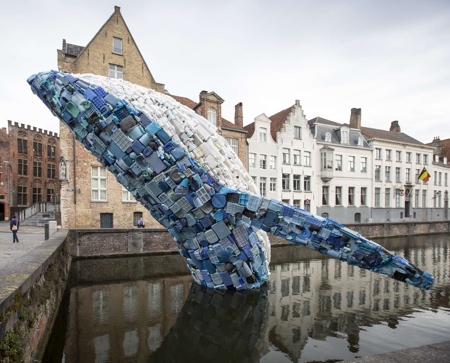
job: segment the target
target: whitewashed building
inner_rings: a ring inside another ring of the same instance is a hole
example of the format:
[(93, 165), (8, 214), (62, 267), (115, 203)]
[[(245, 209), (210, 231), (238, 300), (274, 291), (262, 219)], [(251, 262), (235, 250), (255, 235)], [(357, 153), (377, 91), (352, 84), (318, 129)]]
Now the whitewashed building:
[(256, 117), (254, 122), (244, 127), (247, 131), (249, 154), (249, 172), (258, 186), (261, 194), (269, 198), (275, 198), (307, 210), (315, 210), (317, 203), (317, 189), (313, 183), (316, 171), (314, 167), (316, 163), (314, 154), (315, 142), (307, 121), (299, 101), (297, 100), (294, 105), (268, 118), (264, 113)]

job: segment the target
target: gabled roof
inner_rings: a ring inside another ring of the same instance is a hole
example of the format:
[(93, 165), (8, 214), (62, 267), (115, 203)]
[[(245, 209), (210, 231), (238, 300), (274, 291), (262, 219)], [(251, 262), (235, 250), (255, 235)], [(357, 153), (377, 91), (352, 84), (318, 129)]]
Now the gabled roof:
[(196, 102), (190, 99), (185, 97), (168, 94), (169, 96), (173, 98), (180, 103), (194, 110), (200, 105)]
[(66, 43), (65, 38), (63, 41), (63, 47), (62, 51), (67, 55), (78, 57), (82, 52), (85, 48), (85, 47), (77, 45)]
[(275, 114), (269, 117), (271, 121), (271, 133), (273, 140), (276, 140), (276, 134), (282, 127), (287, 118), (294, 106), (292, 106)]
[(255, 122), (253, 122), (245, 126), (244, 127), (244, 128), (247, 132), (247, 137), (250, 138), (253, 136), (255, 129)]
[[(178, 96), (170, 94), (168, 94), (169, 96), (173, 98), (180, 103), (194, 110), (201, 105), (198, 103), (186, 97)], [(227, 120), (222, 117), (221, 119), (222, 121), (222, 128), (230, 129), (235, 131), (242, 132), (246, 132), (245, 128), (239, 126)], [(211, 94), (214, 92), (210, 92)]]
[(404, 133), (400, 132), (387, 131), (383, 130), (365, 127), (361, 127), (361, 133), (369, 139), (379, 139), (394, 142), (406, 143), (420, 145), (426, 145), (421, 142), (415, 139)]
[(87, 47), (76, 46), (78, 45), (66, 44), (71, 47), (67, 48), (66, 49), (65, 53), (74, 56), (78, 57), (84, 53), (94, 40), (102, 31), (109, 22), (112, 21), (113, 16), (117, 13), (123, 21), (124, 25), (136, 48), (146, 68), (150, 75), (152, 80), (156, 83), (156, 81), (151, 72), (137, 44), (134, 39), (132, 34), (129, 29), (120, 11), (120, 6), (114, 6), (114, 12), (107, 20), (97, 32), (94, 36), (86, 46)]
[(314, 124), (314, 123), (318, 123), (326, 125), (337, 126), (339, 127), (343, 125), (343, 124), (338, 123), (330, 120), (325, 119), (321, 117), (316, 117), (308, 121), (308, 123), (310, 126)]

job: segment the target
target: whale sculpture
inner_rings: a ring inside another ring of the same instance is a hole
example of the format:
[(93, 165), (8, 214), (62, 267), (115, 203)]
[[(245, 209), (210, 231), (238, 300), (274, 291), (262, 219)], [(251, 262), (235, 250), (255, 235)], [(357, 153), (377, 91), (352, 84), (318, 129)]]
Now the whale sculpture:
[(376, 243), (330, 219), (321, 217), (283, 202), (258, 196), (254, 183), (231, 148), (207, 120), (168, 96), (122, 80), (93, 75), (74, 75), (56, 71), (48, 71), (33, 75), (27, 80), (32, 90), (43, 102), (71, 131), (75, 136), (116, 178), (141, 203), (150, 211), (153, 217), (170, 232), (196, 283), (219, 290), (242, 290), (258, 288), (268, 281), (268, 263), (270, 248), (266, 232), (348, 263), (427, 290), (433, 288), (433, 275), (421, 270), (399, 255), (395, 255)]

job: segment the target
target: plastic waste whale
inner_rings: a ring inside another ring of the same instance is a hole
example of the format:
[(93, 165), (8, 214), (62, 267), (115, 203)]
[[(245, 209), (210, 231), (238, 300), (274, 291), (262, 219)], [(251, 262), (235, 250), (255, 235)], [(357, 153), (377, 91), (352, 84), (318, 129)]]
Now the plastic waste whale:
[(421, 270), (399, 255), (395, 255), (376, 243), (330, 219), (321, 217), (283, 202), (257, 195), (253, 181), (224, 139), (216, 133), (215, 127), (205, 119), (169, 96), (120, 80), (94, 75), (73, 75), (56, 71), (33, 74), (28, 80), (32, 90), (43, 102), (70, 130), (75, 136), (116, 178), (171, 234), (196, 283), (215, 289), (241, 290), (257, 288), (268, 281), (268, 261), (270, 246), (266, 235), (257, 231), (269, 232), (300, 246), (304, 246), (348, 263), (427, 290), (433, 287), (433, 275)]

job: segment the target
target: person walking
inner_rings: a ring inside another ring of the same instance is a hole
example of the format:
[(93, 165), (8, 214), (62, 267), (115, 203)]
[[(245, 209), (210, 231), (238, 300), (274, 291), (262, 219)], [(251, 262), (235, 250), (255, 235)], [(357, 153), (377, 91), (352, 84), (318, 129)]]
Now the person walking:
[(19, 243), (19, 239), (18, 238), (17, 233), (19, 229), (20, 223), (14, 214), (13, 213), (12, 218), (10, 221), (10, 230), (12, 231), (13, 235), (13, 243), (17, 242), (18, 243)]

